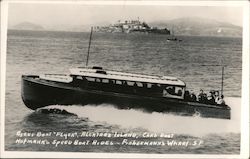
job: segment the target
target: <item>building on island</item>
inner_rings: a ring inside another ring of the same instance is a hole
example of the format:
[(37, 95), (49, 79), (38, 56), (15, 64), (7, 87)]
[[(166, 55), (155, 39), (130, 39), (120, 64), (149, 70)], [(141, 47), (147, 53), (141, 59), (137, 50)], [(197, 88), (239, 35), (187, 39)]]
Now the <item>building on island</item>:
[(149, 26), (146, 22), (142, 22), (138, 20), (130, 20), (120, 21), (120, 19), (117, 23), (109, 25), (110, 26), (95, 26), (94, 29), (95, 32), (101, 32), (118, 33), (148, 33), (165, 34), (170, 35), (170, 30), (166, 28), (160, 28)]

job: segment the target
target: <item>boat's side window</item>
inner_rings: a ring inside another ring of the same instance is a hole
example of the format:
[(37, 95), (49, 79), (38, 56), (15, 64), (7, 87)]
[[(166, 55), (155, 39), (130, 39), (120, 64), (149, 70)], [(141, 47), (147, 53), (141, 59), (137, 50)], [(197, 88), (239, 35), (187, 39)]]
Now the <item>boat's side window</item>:
[(183, 91), (184, 91), (182, 87), (174, 86), (167, 86), (166, 89), (166, 93), (170, 95), (178, 96), (182, 96), (183, 95)]
[(77, 76), (76, 79), (83, 80), (83, 77), (81, 76)]
[(107, 79), (102, 79), (102, 83), (109, 83), (109, 80)]
[(135, 82), (129, 81), (127, 81), (127, 85), (130, 86), (134, 86)]
[(110, 84), (115, 84), (115, 80), (110, 80), (110, 82), (109, 80)]
[(169, 93), (171, 95), (175, 95), (175, 87), (173, 86), (167, 86), (166, 89), (167, 93)]
[(175, 91), (176, 95), (181, 96), (183, 91), (183, 89), (179, 87), (176, 87), (176, 91), (175, 89), (176, 93)]
[(122, 81), (118, 80), (116, 80), (116, 84), (121, 85), (122, 85)]
[(101, 79), (97, 78), (96, 79), (95, 81), (97, 82), (101, 82)]
[(95, 82), (95, 78), (90, 77), (86, 77), (87, 80), (91, 82)]
[(136, 86), (141, 87), (143, 87), (143, 84), (140, 82), (136, 82)]
[(147, 83), (147, 88), (152, 88), (152, 84), (151, 83)]

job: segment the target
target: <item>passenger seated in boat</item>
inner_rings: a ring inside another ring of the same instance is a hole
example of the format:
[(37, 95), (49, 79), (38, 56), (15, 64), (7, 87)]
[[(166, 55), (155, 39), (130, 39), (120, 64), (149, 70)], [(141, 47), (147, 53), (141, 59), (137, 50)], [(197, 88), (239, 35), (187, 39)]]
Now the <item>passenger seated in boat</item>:
[(224, 96), (225, 95), (221, 95), (217, 103), (217, 104), (221, 105), (225, 105)]
[(214, 98), (215, 93), (214, 89), (213, 91), (212, 89), (210, 92)]
[(219, 99), (219, 91), (215, 91), (214, 95), (215, 103), (217, 103)]
[(193, 91), (191, 91), (190, 100), (193, 101), (197, 101), (197, 98)]
[(208, 104), (215, 104), (215, 100), (213, 95), (212, 94), (211, 90), (208, 94), (207, 99)]
[(207, 94), (205, 92), (204, 95), (203, 103), (208, 103)]
[(180, 96), (182, 95), (182, 90), (178, 90), (177, 95)]
[(168, 87), (167, 90), (168, 93), (172, 95), (175, 95), (175, 91), (174, 87)]
[(190, 94), (188, 90), (186, 90), (184, 94), (184, 100), (189, 101), (190, 101)]
[(203, 103), (204, 101), (205, 103), (205, 95), (202, 89), (200, 89), (200, 93), (198, 95), (198, 101)]

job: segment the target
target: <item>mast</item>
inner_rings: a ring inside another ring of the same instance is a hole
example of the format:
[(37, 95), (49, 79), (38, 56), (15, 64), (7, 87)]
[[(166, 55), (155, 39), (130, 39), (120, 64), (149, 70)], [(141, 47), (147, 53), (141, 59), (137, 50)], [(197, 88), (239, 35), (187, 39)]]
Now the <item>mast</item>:
[(92, 37), (93, 26), (92, 28), (91, 26), (91, 30), (89, 40), (88, 50), (87, 55), (86, 66), (88, 66), (88, 62), (90, 50), (91, 43)]
[(224, 78), (224, 66), (222, 66), (222, 75), (221, 88), (221, 95), (223, 95), (223, 84), (224, 80), (223, 82)]
[(225, 65), (218, 65), (214, 64), (216, 65), (200, 65), (203, 66), (214, 66), (212, 67), (217, 66), (221, 66), (222, 67), (221, 80), (221, 95), (223, 95), (223, 92), (224, 88), (223, 90), (224, 86), (224, 69)]

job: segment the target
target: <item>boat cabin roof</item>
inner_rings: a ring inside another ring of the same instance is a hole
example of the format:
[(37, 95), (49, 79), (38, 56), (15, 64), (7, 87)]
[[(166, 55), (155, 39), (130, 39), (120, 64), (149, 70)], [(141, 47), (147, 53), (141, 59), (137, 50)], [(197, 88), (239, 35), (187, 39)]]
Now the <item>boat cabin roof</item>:
[(139, 82), (150, 83), (163, 84), (170, 85), (181, 86), (185, 87), (186, 86), (184, 82), (179, 79), (175, 77), (165, 76), (159, 76), (147, 75), (130, 73), (114, 71), (109, 70), (105, 70), (98, 68), (97, 69), (93, 68), (72, 68), (74, 69), (70, 69), (71, 75), (78, 75), (88, 77), (103, 78), (108, 79), (121, 80)]

